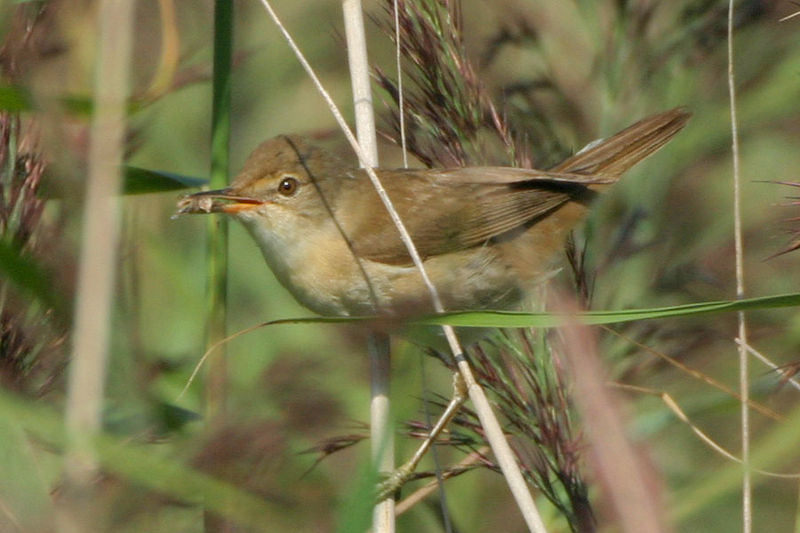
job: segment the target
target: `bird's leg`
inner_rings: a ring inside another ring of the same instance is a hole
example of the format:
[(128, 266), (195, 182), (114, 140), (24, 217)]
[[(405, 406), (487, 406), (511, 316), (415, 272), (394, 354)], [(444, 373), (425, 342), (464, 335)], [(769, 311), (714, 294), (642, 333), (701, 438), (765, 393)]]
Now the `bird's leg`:
[(389, 497), (402, 487), (411, 477), (422, 458), (455, 415), (467, 398), (466, 386), (459, 372), (455, 372), (453, 379), (453, 394), (449, 403), (429, 434), (411, 458), (399, 468), (395, 469), (390, 476), (377, 485), (378, 495), (376, 500), (381, 501)]

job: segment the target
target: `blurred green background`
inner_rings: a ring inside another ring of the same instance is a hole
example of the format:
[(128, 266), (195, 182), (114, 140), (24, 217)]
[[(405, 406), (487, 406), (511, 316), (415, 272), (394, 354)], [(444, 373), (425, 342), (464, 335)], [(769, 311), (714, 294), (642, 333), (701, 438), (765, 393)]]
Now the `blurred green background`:
[[(725, 40), (726, 2), (709, 0), (651, 1), (463, 1), (465, 43), (483, 83), (512, 123), (547, 124), (552, 145), (531, 148), (542, 167), (657, 110), (686, 104), (695, 116), (668, 147), (636, 168), (597, 206), (578, 239), (588, 243), (588, 265), (595, 271), (593, 309), (645, 308), (728, 298), (735, 296), (729, 109)], [(370, 511), (363, 493), (368, 454), (366, 441), (316, 462), (318, 453), (301, 453), (334, 436), (364, 434), (370, 390), (363, 334), (353, 327), (317, 324), (268, 326), (227, 343), (230, 388), (226, 423), (212, 432), (204, 427), (202, 377), (177, 399), (205, 349), (206, 255), (204, 217), (171, 218), (179, 193), (125, 196), (105, 413), (106, 431), (122, 441), (144, 442), (155, 458), (211, 474), (265, 500), (270, 511), (261, 525), (272, 531), (347, 531), (354, 514)], [(64, 97), (90, 103), (96, 38), (94, 1), (0, 3), (4, 85), (29, 91), (37, 111), (23, 111), (19, 145), (47, 161), (42, 193), (46, 207), (28, 254), (49, 273), (69, 308), (74, 294), (88, 129), (88, 114), (64, 105)], [(792, 4), (747, 0), (737, 5), (735, 60), (739, 106), (746, 291), (751, 296), (799, 291), (800, 251), (767, 259), (785, 248), (800, 227), (800, 205), (787, 205), (800, 189), (770, 181), (798, 182), (800, 158), (800, 17), (778, 21), (798, 8)], [(130, 116), (129, 164), (198, 177), (208, 176), (211, 98), (212, 2), (137, 2), (133, 78), (137, 110)], [(53, 501), (59, 501), (60, 448), (18, 423), (28, 407), (43, 409), (42, 432), (62, 410), (69, 331), (9, 283), (3, 283), (2, 383), (21, 403), (4, 405), (0, 430), (0, 527), (4, 531), (50, 531), (56, 521)], [(235, 64), (232, 80), (232, 176), (258, 142), (280, 133), (310, 133), (347, 155), (332, 116), (258, 2), (235, 1)], [(666, 515), (676, 531), (732, 531), (741, 527), (738, 467), (703, 443), (657, 396), (623, 391), (632, 438), (651, 464)], [(621, 338), (604, 333), (600, 347), (612, 381), (668, 393), (710, 437), (738, 456), (738, 401)], [(98, 531), (202, 531), (201, 502), (139, 479), (153, 465), (122, 451), (118, 460), (131, 462), (103, 476), (100, 502), (106, 511)], [(734, 314), (639, 323), (616, 329), (735, 389), (738, 378)], [(254, 243), (237, 224), (230, 225), (229, 332), (236, 332), (264, 321), (310, 315), (273, 278)], [(352, 110), (340, 5), (334, 2), (276, 0), (275, 8), (348, 118)], [(797, 440), (780, 432), (796, 423), (796, 389), (782, 384), (779, 374), (753, 362), (753, 399), (788, 418), (776, 421), (754, 412), (752, 436), (757, 467), (791, 473), (796, 470)], [(499, 474), (479, 468), (447, 483), (452, 519), (458, 532), (523, 531), (523, 526)], [(393, 355), (393, 413), (397, 422), (420, 418), (423, 389), (449, 395), (450, 372), (400, 340)], [(797, 361), (800, 350), (800, 314), (794, 309), (750, 312), (750, 343), (780, 366)], [(755, 531), (798, 531), (798, 480), (755, 475)], [(442, 531), (438, 505), (427, 501), (400, 518), (398, 531)], [(370, 59), (388, 73), (394, 68), (393, 44), (367, 19)], [(613, 513), (589, 470), (585, 473), (600, 530), (615, 531)], [(544, 500), (541, 505), (550, 531), (569, 531), (569, 524)], [(164, 7), (176, 10), (166, 30), (178, 38), (175, 58), (165, 56)], [(23, 364), (10, 356), (13, 334), (40, 340), (23, 345)], [(398, 150), (386, 143), (381, 154), (385, 166), (399, 166)], [(398, 458), (407, 457), (418, 441), (398, 436)], [(389, 99), (375, 87), (376, 113), (386, 119)], [(366, 12), (385, 20), (384, 2), (365, 2)], [(445, 465), (462, 458), (457, 450), (441, 450)], [(566, 270), (555, 282), (570, 287)]]

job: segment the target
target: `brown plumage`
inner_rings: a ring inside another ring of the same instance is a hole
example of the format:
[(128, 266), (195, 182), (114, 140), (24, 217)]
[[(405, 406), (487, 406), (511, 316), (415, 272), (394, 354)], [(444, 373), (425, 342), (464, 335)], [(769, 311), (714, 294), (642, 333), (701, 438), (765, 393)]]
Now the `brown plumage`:
[[(406, 226), (448, 309), (504, 308), (516, 304), (532, 282), (548, 273), (556, 251), (562, 248), (567, 233), (579, 222), (597, 191), (618, 180), (622, 173), (667, 143), (685, 124), (690, 114), (679, 108), (646, 118), (606, 140), (597, 142), (548, 171), (503, 167), (474, 167), (447, 169), (377, 170), (378, 176)], [(251, 231), (276, 275), (301, 303), (322, 314), (404, 313), (430, 311), (429, 296), (402, 240), (363, 170), (349, 168), (339, 160), (297, 136), (280, 136), (265, 142), (255, 150), (232, 185), (224, 190), (198, 193), (184, 198), (179, 205), (181, 213), (223, 212), (234, 215)]]

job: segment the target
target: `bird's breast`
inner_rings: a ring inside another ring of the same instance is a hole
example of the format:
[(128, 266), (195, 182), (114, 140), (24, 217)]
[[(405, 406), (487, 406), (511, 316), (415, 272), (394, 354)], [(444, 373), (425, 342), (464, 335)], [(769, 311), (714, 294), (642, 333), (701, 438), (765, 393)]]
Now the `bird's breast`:
[[(389, 264), (357, 257), (335, 224), (305, 227), (294, 225), (292, 232), (285, 233), (243, 220), (246, 226), (258, 244), (267, 262), (277, 278), (302, 305), (320, 314), (330, 316), (346, 316), (379, 314), (410, 315), (434, 312), (431, 296), (422, 276), (415, 266)], [(507, 308), (518, 302), (522, 292), (519, 281), (507, 259), (498, 253), (498, 249), (487, 244), (456, 252), (427, 257), (424, 262), (427, 274), (439, 292), (446, 310)]]

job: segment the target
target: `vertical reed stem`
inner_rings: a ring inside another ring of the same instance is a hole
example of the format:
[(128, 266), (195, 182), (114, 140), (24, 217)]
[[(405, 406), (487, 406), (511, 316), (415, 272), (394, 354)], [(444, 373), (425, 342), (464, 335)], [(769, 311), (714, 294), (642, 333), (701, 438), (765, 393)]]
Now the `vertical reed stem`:
[(100, 3), (98, 15), (99, 38), (94, 85), (94, 111), (91, 124), (88, 175), (84, 212), (71, 364), (69, 374), (65, 418), (68, 441), (65, 463), (66, 493), (64, 512), (60, 514), (59, 529), (63, 532), (91, 531), (97, 525), (92, 515), (95, 509), (92, 494), (97, 465), (93, 442), (102, 425), (102, 413), (112, 315), (112, 296), (115, 276), (120, 219), (117, 195), (121, 184), (120, 168), (123, 160), (129, 73), (132, 44), (134, 2), (130, 0), (105, 0)]
[[(372, 167), (378, 167), (377, 143), (369, 74), (369, 67), (361, 1), (357, 0), (344, 0), (342, 2), (354, 104), (354, 109), (358, 142), (366, 158), (361, 164)], [(368, 340), (371, 387), (370, 417), (372, 456), (376, 470), (383, 474), (390, 473), (394, 468), (394, 446), (390, 410), (389, 392), (390, 388), (390, 344), (387, 336), (373, 332)], [(391, 497), (376, 504), (373, 514), (373, 533), (392, 533), (395, 529), (395, 502)]]
[[(231, 92), (230, 85), (233, 38), (233, 3), (229, 0), (214, 0), (214, 38), (212, 94), (212, 113), (210, 187), (215, 189), (228, 186), (230, 132), (231, 128), (230, 109)], [(207, 349), (216, 345), (227, 336), (228, 231), (228, 220), (224, 217), (207, 217), (208, 262), (207, 313), (208, 318), (206, 344)], [(228, 388), (228, 371), (225, 345), (223, 342), (210, 358), (207, 370), (205, 386), (205, 414), (208, 428), (212, 430), (224, 423)], [(219, 516), (206, 511), (204, 515), (206, 532), (231, 531), (231, 525)]]

